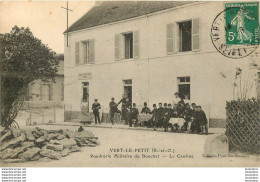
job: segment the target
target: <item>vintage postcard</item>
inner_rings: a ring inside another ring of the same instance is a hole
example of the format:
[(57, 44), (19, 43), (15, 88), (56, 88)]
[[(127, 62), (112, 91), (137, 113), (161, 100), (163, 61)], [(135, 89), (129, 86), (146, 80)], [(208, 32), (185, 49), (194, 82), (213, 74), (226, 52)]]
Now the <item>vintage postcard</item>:
[(0, 111), (0, 167), (260, 167), (260, 63), (259, 34), (259, 1), (68, 1), (0, 1)]

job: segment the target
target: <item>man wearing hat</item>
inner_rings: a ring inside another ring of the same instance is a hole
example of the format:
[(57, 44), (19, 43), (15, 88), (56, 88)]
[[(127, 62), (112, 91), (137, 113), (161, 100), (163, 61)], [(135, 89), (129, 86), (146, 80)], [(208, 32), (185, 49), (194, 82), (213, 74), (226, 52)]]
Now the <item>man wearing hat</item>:
[(114, 100), (114, 98), (111, 98), (111, 102), (109, 104), (110, 112), (109, 110), (110, 114), (110, 120), (112, 124), (113, 126), (114, 124), (114, 116), (115, 114), (118, 110), (117, 105)]
[(149, 114), (151, 111), (147, 105), (147, 102), (144, 102), (144, 106), (141, 111), (141, 114)]
[(152, 117), (152, 124), (154, 128), (154, 130), (156, 130), (158, 126), (159, 117), (158, 110), (156, 104), (153, 104), (153, 110), (151, 111)]
[(94, 99), (94, 103), (92, 104), (92, 108), (95, 118), (95, 123), (96, 125), (98, 121), (99, 125), (100, 123), (99, 109), (101, 109), (101, 105), (98, 103), (98, 99)]
[(122, 98), (117, 104), (118, 106), (121, 102), (122, 103), (121, 108), (121, 117), (122, 121), (126, 122), (125, 123), (126, 125), (127, 123), (128, 125), (126, 116), (127, 108), (128, 107), (130, 106), (131, 108), (131, 104), (128, 98), (127, 98), (123, 93)]
[(158, 123), (159, 127), (162, 127), (163, 126), (164, 112), (164, 107), (163, 109), (162, 104), (160, 101), (159, 106), (159, 107), (157, 111), (158, 117)]

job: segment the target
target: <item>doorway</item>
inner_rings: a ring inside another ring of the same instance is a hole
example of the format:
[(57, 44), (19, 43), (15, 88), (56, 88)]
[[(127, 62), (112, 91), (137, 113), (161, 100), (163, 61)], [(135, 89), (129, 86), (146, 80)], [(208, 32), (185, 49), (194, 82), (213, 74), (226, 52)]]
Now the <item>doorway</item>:
[(81, 106), (83, 111), (88, 112), (89, 112), (89, 82), (83, 82), (82, 85), (82, 99)]
[(128, 80), (123, 80), (124, 94), (129, 100), (131, 105), (132, 105), (132, 80), (130, 79)]

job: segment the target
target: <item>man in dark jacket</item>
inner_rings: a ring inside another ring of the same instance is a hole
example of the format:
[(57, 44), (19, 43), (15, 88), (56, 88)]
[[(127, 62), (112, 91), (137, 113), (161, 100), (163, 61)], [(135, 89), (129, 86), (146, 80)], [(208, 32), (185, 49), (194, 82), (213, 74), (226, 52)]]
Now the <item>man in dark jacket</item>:
[(136, 127), (138, 123), (138, 116), (139, 112), (137, 108), (136, 109), (136, 105), (137, 104), (133, 103), (133, 108), (131, 110), (131, 116), (132, 122), (136, 123), (133, 125)]
[(174, 111), (171, 104), (169, 102), (168, 107), (168, 113), (169, 111), (168, 119), (170, 120), (171, 117), (173, 117)]
[(159, 118), (158, 114), (158, 110), (156, 104), (153, 104), (153, 110), (151, 111), (152, 117), (152, 124), (154, 128), (155, 131), (157, 128)]
[(185, 104), (184, 117), (185, 121), (184, 125), (182, 129), (185, 131), (187, 131), (188, 127), (188, 123), (191, 122), (192, 115), (193, 113), (191, 112), (193, 112), (190, 108), (190, 107), (189, 103), (187, 103)]
[(208, 134), (207, 119), (205, 112), (201, 109), (201, 106), (197, 106), (198, 108), (198, 113), (197, 117), (199, 122), (200, 129), (200, 133), (203, 134)]
[(168, 106), (167, 103), (164, 103), (163, 114), (163, 125), (165, 132), (168, 131), (168, 126), (169, 124), (168, 125), (171, 116), (169, 115), (171, 114), (169, 108), (166, 106)]
[(158, 117), (158, 123), (159, 127), (163, 126), (164, 115), (165, 113), (164, 112), (164, 108), (162, 107), (162, 103), (159, 103), (159, 107), (157, 111)]
[(152, 111), (147, 107), (147, 104), (148, 103), (144, 102), (144, 106), (141, 111), (142, 114), (148, 114)]
[(99, 125), (100, 123), (99, 109), (101, 109), (101, 105), (98, 103), (98, 99), (94, 99), (94, 103), (92, 104), (92, 108), (95, 118), (95, 123), (96, 125), (98, 121)]
[(109, 103), (110, 113), (110, 120), (113, 126), (114, 122), (114, 116), (117, 111), (118, 111), (117, 106), (118, 105), (114, 102), (114, 98), (111, 98), (111, 102)]
[(117, 106), (118, 105), (122, 103), (121, 108), (121, 118), (123, 122), (124, 120), (125, 124), (128, 124), (126, 120), (126, 109), (129, 105), (131, 108), (131, 104), (128, 98), (123, 94), (122, 99), (118, 102)]
[(191, 120), (192, 118), (191, 128), (191, 132), (194, 133), (200, 133), (201, 131), (199, 120), (199, 117), (198, 106), (196, 106), (195, 105), (194, 110), (192, 114), (192, 116)]

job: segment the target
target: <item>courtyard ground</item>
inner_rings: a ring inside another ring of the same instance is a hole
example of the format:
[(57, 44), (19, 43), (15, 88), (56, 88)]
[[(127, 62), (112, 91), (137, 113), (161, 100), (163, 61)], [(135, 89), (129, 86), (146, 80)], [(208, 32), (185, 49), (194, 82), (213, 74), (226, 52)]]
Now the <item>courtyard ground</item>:
[[(138, 128), (129, 128), (123, 125), (116, 125), (112, 126), (108, 124), (104, 124), (98, 125), (85, 126), (84, 129), (93, 132), (99, 139), (100, 145), (96, 147), (83, 147), (81, 152), (76, 152), (59, 160), (55, 160), (48, 162), (32, 162), (20, 163), (0, 164), (4, 167), (76, 167), (106, 167), (110, 166), (117, 167), (164, 167), (177, 166), (175, 167), (195, 166), (199, 167), (206, 166), (223, 166), (221, 167), (228, 166), (240, 167), (251, 166), (259, 166), (260, 159), (259, 156), (230, 154), (210, 157), (204, 157), (205, 145), (209, 138), (218, 136), (225, 131), (222, 129), (210, 129), (210, 133), (215, 133), (208, 135), (203, 135), (179, 133), (163, 132), (162, 130), (154, 131), (150, 129)], [(41, 125), (37, 127), (45, 129), (64, 129), (77, 130), (79, 123), (65, 123), (67, 124), (51, 125)]]

